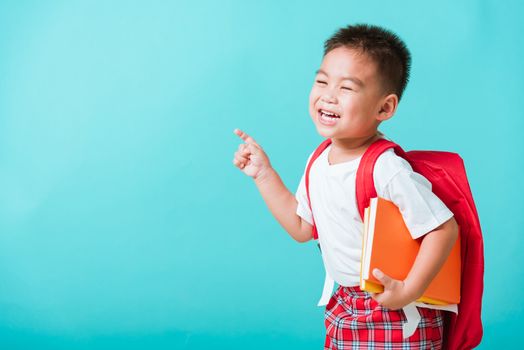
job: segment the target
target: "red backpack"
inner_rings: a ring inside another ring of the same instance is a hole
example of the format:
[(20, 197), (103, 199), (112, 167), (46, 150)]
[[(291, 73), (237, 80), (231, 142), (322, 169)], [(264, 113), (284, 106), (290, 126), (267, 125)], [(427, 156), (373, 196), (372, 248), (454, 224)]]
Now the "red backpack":
[[(484, 259), (483, 252), (483, 242), (479, 219), (467, 179), (463, 161), (458, 154), (448, 152), (430, 151), (414, 151), (404, 152), (401, 147), (391, 141), (380, 139), (370, 145), (362, 157), (356, 175), (356, 197), (358, 208), (361, 218), (363, 218), (364, 210), (369, 205), (370, 199), (377, 196), (373, 178), (373, 170), (378, 157), (386, 150), (393, 148), (396, 154), (408, 161), (414, 171), (422, 175), (432, 183), (432, 190), (454, 214), (456, 220), (460, 228), (461, 248), (461, 301), (458, 307), (458, 315), (447, 311), (447, 317), (445, 323), (444, 348), (458, 350), (475, 348), (480, 342), (483, 334), (481, 319), (481, 308), (483, 288)], [(305, 178), (307, 196), (310, 204), (309, 191), (309, 175), (312, 164), (325, 149), (331, 144), (331, 140), (327, 139), (316, 149), (307, 166)], [(318, 240), (318, 232), (313, 218), (313, 239)]]

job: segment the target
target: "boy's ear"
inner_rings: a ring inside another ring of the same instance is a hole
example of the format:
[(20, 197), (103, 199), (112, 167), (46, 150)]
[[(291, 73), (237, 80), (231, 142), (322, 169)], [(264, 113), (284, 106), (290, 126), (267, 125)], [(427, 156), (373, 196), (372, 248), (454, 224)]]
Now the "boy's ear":
[(398, 104), (398, 96), (395, 94), (389, 94), (383, 98), (382, 103), (380, 106), (379, 112), (377, 116), (377, 120), (382, 121), (388, 120), (389, 119), (393, 116), (396, 111)]

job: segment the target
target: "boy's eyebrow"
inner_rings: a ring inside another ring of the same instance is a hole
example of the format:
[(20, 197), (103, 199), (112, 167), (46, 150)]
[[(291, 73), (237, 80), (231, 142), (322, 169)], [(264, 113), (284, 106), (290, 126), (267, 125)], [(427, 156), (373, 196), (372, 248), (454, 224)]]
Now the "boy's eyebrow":
[[(362, 87), (364, 84), (361, 80), (355, 77), (348, 76), (344, 76), (343, 75), (342, 80), (349, 80)], [(318, 69), (315, 73), (316, 74), (322, 73), (323, 74), (327, 76), (329, 75), (324, 71), (322, 69)]]

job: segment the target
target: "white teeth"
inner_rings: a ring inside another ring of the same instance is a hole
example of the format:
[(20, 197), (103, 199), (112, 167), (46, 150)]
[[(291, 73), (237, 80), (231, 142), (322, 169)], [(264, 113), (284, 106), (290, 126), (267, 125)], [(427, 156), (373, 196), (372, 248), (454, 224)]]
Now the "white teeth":
[(320, 110), (321, 113), (327, 116), (334, 117), (340, 117), (340, 116), (334, 113), (329, 112), (322, 110)]

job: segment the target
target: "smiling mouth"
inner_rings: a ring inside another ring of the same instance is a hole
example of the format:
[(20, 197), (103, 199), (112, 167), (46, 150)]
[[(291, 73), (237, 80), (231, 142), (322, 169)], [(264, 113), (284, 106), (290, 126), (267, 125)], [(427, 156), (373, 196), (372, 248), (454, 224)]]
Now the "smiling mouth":
[(340, 116), (334, 113), (325, 111), (324, 110), (320, 110), (318, 111), (319, 115), (318, 119), (321, 124), (327, 126), (333, 126), (337, 123), (340, 118)]
[(321, 116), (325, 118), (330, 118), (334, 119), (336, 118), (340, 118), (340, 115), (337, 114), (332, 112), (326, 111), (322, 109), (319, 109), (318, 111), (320, 115)]

